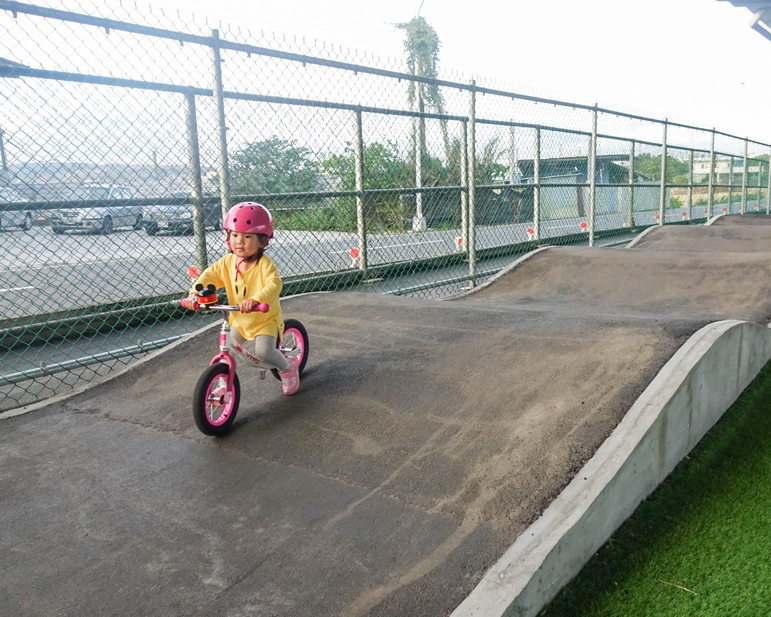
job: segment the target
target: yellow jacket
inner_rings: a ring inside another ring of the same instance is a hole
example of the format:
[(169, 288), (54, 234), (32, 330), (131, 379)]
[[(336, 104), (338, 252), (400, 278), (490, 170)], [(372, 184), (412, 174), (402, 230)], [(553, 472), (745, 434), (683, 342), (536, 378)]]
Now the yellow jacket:
[[(282, 283), (275, 264), (265, 253), (246, 273), (240, 272), (236, 281), (236, 266), (238, 259), (233, 253), (222, 257), (203, 272), (196, 281), (205, 287), (211, 283), (218, 289), (225, 287), (229, 304), (234, 305), (240, 304), (244, 299), (251, 298), (261, 303), (268, 303), (271, 309), (266, 313), (256, 312), (246, 313), (234, 312), (230, 314), (229, 322), (246, 340), (252, 340), (259, 335), (266, 335), (283, 337), (283, 319), (279, 301)], [(193, 288), (190, 293), (196, 293)]]

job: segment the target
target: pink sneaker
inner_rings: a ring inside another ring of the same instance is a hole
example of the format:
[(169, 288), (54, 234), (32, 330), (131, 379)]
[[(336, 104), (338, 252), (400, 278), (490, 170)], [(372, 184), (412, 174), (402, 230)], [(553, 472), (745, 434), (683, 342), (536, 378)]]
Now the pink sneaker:
[(288, 396), (295, 394), (299, 387), (300, 382), (299, 375), (299, 359), (293, 355), (289, 355), (285, 357), (290, 363), (290, 367), (283, 372), (279, 372), (280, 378), (281, 376), (283, 393)]

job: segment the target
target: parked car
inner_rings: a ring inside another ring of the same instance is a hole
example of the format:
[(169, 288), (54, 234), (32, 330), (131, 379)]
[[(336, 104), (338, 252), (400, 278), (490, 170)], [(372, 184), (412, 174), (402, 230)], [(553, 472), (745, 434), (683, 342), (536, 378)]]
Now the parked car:
[(65, 208), (51, 211), (50, 217), (53, 233), (59, 234), (65, 231), (84, 231), (108, 234), (118, 227), (130, 227), (134, 229), (142, 229), (142, 210), (140, 206), (128, 205), (124, 202), (133, 198), (136, 192), (132, 187), (106, 184), (85, 184), (75, 188), (67, 197), (65, 201), (72, 202), (87, 202), (89, 207)]
[(5, 206), (8, 204), (27, 202), (15, 189), (8, 187), (0, 187), (0, 229), (12, 227), (16, 227), (22, 230), (29, 230), (32, 226), (33, 218), (31, 213), (23, 210), (6, 210)]
[[(184, 203), (182, 204), (144, 206), (143, 211), (143, 224), (147, 233), (152, 236), (162, 232), (184, 234), (192, 234), (194, 225), (193, 220), (193, 203)], [(215, 230), (220, 230), (222, 220), (220, 202), (212, 199), (212, 195), (204, 194), (203, 198), (204, 204), (203, 208), (205, 228), (211, 228)], [(192, 201), (190, 193), (172, 193), (169, 198)]]

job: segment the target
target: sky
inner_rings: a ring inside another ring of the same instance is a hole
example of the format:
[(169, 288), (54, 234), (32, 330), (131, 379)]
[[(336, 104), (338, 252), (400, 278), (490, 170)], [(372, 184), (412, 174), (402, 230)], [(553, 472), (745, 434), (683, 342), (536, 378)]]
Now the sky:
[(697, 125), (771, 143), (771, 116), (768, 112), (768, 99), (771, 89), (767, 76), (771, 52), (771, 42), (749, 28), (752, 13), (719, 0), (649, 0), (634, 2), (622, 0), (465, 0), (390, 0), (383, 2), (362, 0), (148, 0), (144, 3), (165, 10), (178, 10), (241, 27), (254, 32), (265, 31), (297, 35), (371, 53), (382, 58), (400, 58), (403, 54), (403, 32), (393, 26), (420, 14), (435, 28), (441, 42), (440, 67), (457, 71), (467, 78), (482, 77), (496, 79), (502, 89), (625, 111)]

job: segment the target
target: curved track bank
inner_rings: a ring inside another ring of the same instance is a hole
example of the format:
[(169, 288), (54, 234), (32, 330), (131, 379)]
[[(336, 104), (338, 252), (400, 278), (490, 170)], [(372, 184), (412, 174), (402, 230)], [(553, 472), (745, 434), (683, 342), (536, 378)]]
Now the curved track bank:
[[(645, 390), (607, 440), (534, 524), (529, 527), (486, 575), (464, 602), (452, 613), (452, 617), (486, 616), (535, 616), (574, 577), (601, 546), (702, 438), (771, 358), (771, 330), (767, 325), (733, 320), (710, 323), (694, 334), (675, 354)], [(710, 227), (651, 227), (628, 246), (647, 251), (675, 251), (682, 264), (691, 262), (683, 253), (768, 253), (771, 249), (771, 217), (762, 216), (749, 219), (722, 216), (710, 221)], [(654, 292), (650, 297), (655, 304), (662, 294)], [(760, 301), (767, 305), (768, 297), (763, 290)], [(521, 267), (527, 256), (510, 269)], [(733, 262), (732, 256), (723, 255), (726, 262)], [(737, 293), (729, 287), (722, 292)]]
[[(241, 408), (232, 435), (218, 440), (203, 437), (194, 427), (189, 409), (193, 384), (217, 348), (215, 330), (199, 334), (86, 391), (0, 422), (0, 486), (5, 502), (0, 514), (0, 615), (109, 614), (354, 616), (479, 614), (533, 614), (567, 578), (691, 446), (679, 444), (683, 425), (694, 443), (731, 402), (770, 354), (762, 343), (771, 311), (771, 266), (761, 250), (705, 252), (703, 236), (679, 239), (678, 249), (648, 248), (640, 241), (634, 249), (555, 248), (538, 251), (472, 294), (446, 302), (346, 293), (301, 296), (285, 301), (285, 313), (306, 323), (311, 336), (311, 360), (297, 396), (281, 397), (278, 382), (243, 371)], [(688, 396), (701, 401), (686, 418), (678, 403), (661, 429), (658, 402)], [(619, 482), (639, 487), (628, 497), (618, 493)], [(623, 466), (638, 451), (653, 457)], [(631, 424), (642, 445), (633, 446), (626, 426)], [(522, 570), (517, 555), (532, 556), (535, 560)], [(769, 236), (748, 241), (748, 247), (771, 242)], [(683, 375), (685, 391), (672, 385)]]

